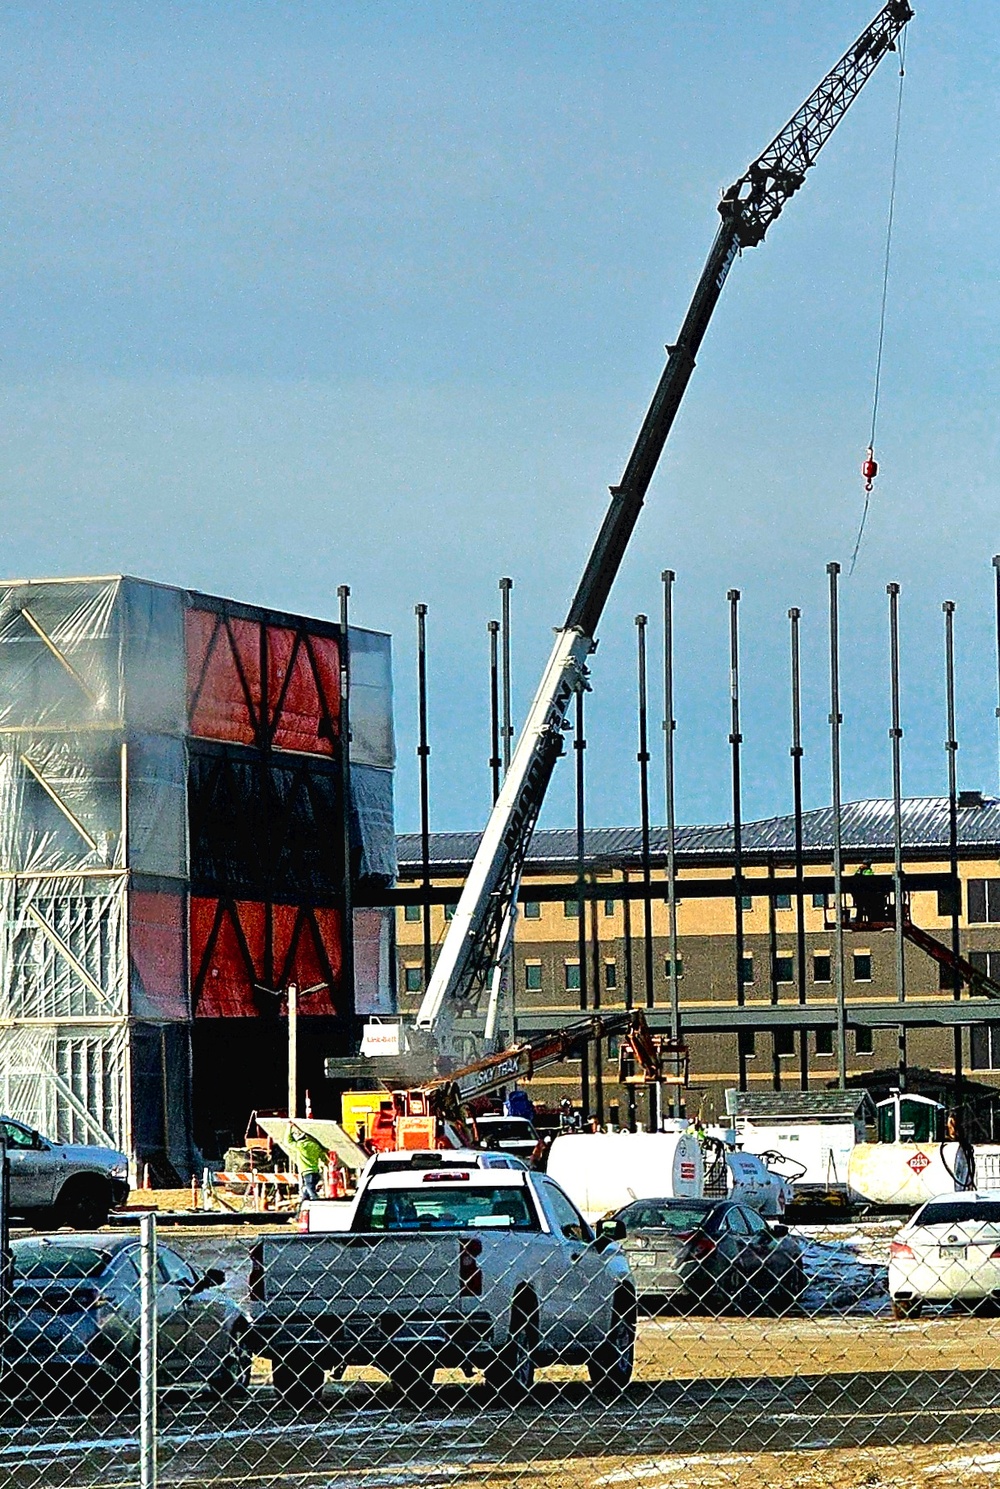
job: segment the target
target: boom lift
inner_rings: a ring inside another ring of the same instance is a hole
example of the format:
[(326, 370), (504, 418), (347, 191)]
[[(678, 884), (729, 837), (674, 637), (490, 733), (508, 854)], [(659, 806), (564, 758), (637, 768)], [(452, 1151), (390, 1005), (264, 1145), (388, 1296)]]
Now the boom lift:
[(657, 1084), (669, 1081), (687, 1083), (687, 1048), (650, 1031), (641, 1010), (592, 1015), (552, 1033), (536, 1036), (411, 1089), (397, 1090), (384, 1103), (370, 1131), (370, 1143), (379, 1151), (471, 1145), (464, 1131), (467, 1110), (476, 1103), (511, 1084), (528, 1080), (540, 1069), (568, 1058), (585, 1042), (618, 1036), (621, 1077), (624, 1081)]
[(431, 1050), (446, 1061), (463, 1055), (457, 1020), (478, 1010), (484, 993), (509, 952), (511, 918), (523, 864), (556, 760), (563, 752), (563, 735), (573, 694), (588, 685), (587, 661), (595, 648), (598, 623), (695, 364), (695, 359), (732, 264), (743, 249), (757, 245), (791, 196), (800, 189), (818, 153), (912, 15), (908, 0), (889, 0), (766, 149), (722, 196), (718, 209), (722, 220), (676, 341), (668, 347), (668, 358), (619, 485), (611, 487), (611, 501), (565, 620), (559, 630), (498, 797), (488, 821), (412, 1029), (408, 1030), (409, 1048)]

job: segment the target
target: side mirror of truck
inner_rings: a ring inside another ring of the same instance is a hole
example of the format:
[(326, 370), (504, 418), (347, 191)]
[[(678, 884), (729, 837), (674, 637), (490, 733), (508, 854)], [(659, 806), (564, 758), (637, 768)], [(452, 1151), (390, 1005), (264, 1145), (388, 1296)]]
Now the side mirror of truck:
[(619, 1242), (625, 1239), (627, 1233), (625, 1223), (619, 1218), (606, 1218), (598, 1221), (596, 1229), (596, 1240), (599, 1245), (605, 1246), (613, 1242)]

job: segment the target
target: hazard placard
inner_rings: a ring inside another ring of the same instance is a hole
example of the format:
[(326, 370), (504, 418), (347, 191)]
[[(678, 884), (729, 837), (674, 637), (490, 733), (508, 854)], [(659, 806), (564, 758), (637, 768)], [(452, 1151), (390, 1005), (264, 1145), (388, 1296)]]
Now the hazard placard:
[(931, 1159), (920, 1150), (908, 1160), (908, 1165), (914, 1173), (919, 1174), (931, 1165)]

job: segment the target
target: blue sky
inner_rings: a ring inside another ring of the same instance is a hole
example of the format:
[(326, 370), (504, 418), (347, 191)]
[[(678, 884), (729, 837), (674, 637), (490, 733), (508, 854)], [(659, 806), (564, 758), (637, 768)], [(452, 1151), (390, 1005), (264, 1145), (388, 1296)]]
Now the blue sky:
[[(415, 826), (413, 603), (429, 604), (433, 826), (478, 826), (488, 809), (487, 620), (497, 612), (497, 578), (514, 576), (516, 706), (523, 711), (628, 451), (715, 230), (717, 193), (757, 154), (876, 10), (874, 0), (615, 3), (348, 3), (63, 3), (0, 10), (3, 113), (0, 362), (4, 569), (18, 575), (125, 571), (317, 614), (335, 613), (337, 583), (352, 584), (356, 619), (395, 634), (400, 827)], [(767, 241), (735, 266), (601, 629), (590, 709), (590, 820), (636, 820), (634, 614), (649, 612), (654, 716), (658, 711), (660, 569), (677, 570), (678, 803), (684, 821), (729, 816), (726, 589), (742, 589), (746, 816), (788, 807), (787, 606), (803, 607), (807, 798), (827, 800), (825, 563), (848, 560), (861, 510), (860, 462), (867, 442), (896, 85), (891, 59), (869, 84)], [(961, 784), (997, 788), (996, 666), (991, 557), (1000, 547), (997, 493), (997, 15), (972, 0), (918, 0), (910, 32), (878, 452), (882, 470), (857, 572), (843, 583), (845, 795), (888, 790), (886, 581), (902, 582), (905, 789), (933, 793), (945, 787), (941, 601), (957, 601)], [(545, 821), (572, 820), (569, 768), (556, 778)]]

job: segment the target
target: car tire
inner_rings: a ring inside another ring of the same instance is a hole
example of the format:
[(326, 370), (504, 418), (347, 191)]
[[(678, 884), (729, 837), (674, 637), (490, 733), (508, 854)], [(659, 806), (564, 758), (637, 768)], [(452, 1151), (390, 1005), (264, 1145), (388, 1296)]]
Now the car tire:
[(614, 1302), (611, 1328), (606, 1339), (588, 1363), (588, 1373), (593, 1388), (609, 1394), (617, 1394), (625, 1390), (631, 1381), (634, 1368), (636, 1329), (636, 1309), (634, 1300), (620, 1295)]
[(307, 1355), (293, 1353), (281, 1360), (272, 1361), (272, 1384), (281, 1403), (299, 1411), (309, 1406), (321, 1404), (325, 1373), (324, 1368)]
[(522, 1305), (515, 1304), (512, 1314), (508, 1339), (494, 1359), (487, 1364), (485, 1374), (487, 1386), (503, 1401), (514, 1404), (524, 1399), (532, 1388), (535, 1374), (534, 1353), (537, 1342), (536, 1316), (525, 1300)]
[(59, 1194), (55, 1207), (55, 1217), (58, 1224), (82, 1231), (98, 1229), (107, 1223), (111, 1205), (111, 1195), (110, 1186), (100, 1178), (82, 1177), (69, 1179)]
[(899, 1320), (919, 1317), (923, 1309), (923, 1299), (914, 1299), (892, 1298), (892, 1311), (894, 1319)]

